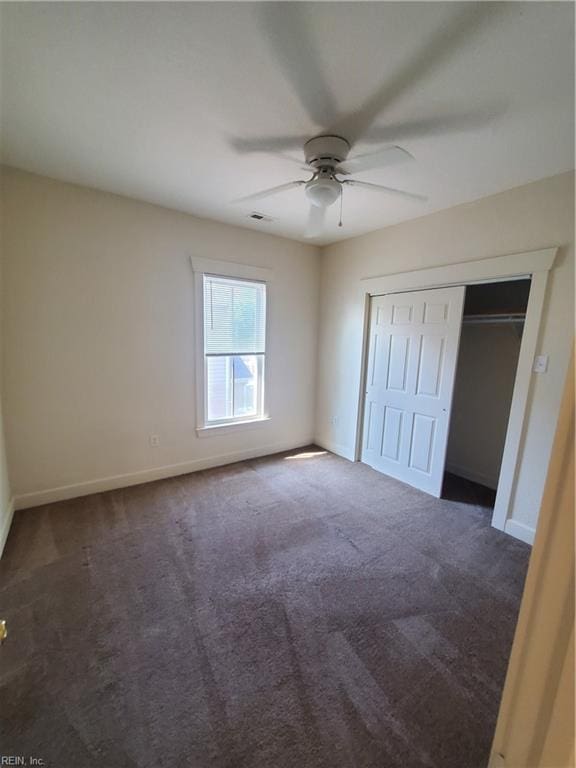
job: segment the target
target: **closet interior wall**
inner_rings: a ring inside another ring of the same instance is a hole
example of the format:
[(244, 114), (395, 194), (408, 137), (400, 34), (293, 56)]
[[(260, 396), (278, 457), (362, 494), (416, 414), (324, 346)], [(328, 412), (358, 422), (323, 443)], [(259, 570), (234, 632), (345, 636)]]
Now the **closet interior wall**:
[(530, 283), (528, 279), (467, 287), (460, 343), (447, 454), (446, 470), (493, 489), (497, 488), (516, 374)]

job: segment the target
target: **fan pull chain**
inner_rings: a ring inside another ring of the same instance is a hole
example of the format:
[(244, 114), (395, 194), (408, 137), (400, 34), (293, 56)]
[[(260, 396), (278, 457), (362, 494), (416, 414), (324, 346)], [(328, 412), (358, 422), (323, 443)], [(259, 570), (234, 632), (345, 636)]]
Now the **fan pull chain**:
[(339, 220), (338, 227), (343, 227), (342, 220), (343, 198), (343, 187), (341, 187), (340, 200), (340, 216)]

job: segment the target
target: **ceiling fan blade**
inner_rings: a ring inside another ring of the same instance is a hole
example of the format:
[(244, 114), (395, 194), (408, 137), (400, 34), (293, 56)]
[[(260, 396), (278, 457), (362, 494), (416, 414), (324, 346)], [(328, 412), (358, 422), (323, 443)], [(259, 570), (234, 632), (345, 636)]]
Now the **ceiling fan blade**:
[(303, 146), (309, 137), (305, 136), (285, 136), (269, 137), (270, 136), (252, 139), (232, 138), (229, 145), (239, 153), (258, 153), (281, 152), (288, 150), (297, 149), (302, 150)]
[(283, 152), (268, 152), (267, 154), (272, 157), (275, 157), (292, 163), (298, 165), (299, 169), (308, 173), (312, 173), (311, 167), (305, 164), (305, 160), (297, 158), (290, 154)]
[(401, 190), (376, 184), (357, 180), (345, 180), (341, 183), (360, 188), (368, 189), (370, 190), (403, 196), (411, 200), (422, 202), (425, 202), (429, 199), (425, 196)]
[(412, 155), (400, 147), (394, 146), (370, 153), (350, 158), (339, 164), (335, 172), (344, 174), (355, 173), (374, 168), (391, 166), (414, 159)]
[(337, 118), (337, 105), (323, 73), (320, 59), (316, 52), (317, 47), (309, 32), (311, 26), (305, 17), (305, 11), (300, 3), (276, 2), (264, 2), (258, 4), (258, 11), (263, 29), (269, 41), (271, 49), (283, 73), (292, 86), (308, 116), (317, 126), (326, 126)]
[(385, 82), (358, 110), (331, 127), (331, 132), (345, 136), (349, 142), (353, 143), (365, 135), (374, 121), (381, 112), (389, 107), (422, 79), (428, 76), (458, 50), (462, 48), (495, 14), (495, 7), (501, 4), (489, 2), (464, 3), (467, 7), (439, 30), (421, 50), (419, 54), (400, 70), (392, 80)]
[(311, 204), (308, 217), (305, 234), (305, 238), (313, 238), (321, 235), (324, 229), (324, 226), (326, 214), (326, 208)]
[(234, 200), (233, 203), (242, 203), (262, 199), (286, 191), (299, 187), (307, 182), (303, 180), (297, 180), (271, 188)]
[(505, 112), (505, 105), (496, 108), (492, 108), (482, 112), (478, 111), (474, 112), (431, 117), (406, 121), (399, 123), (379, 126), (375, 126), (363, 137), (363, 141), (370, 143), (383, 143), (393, 141), (463, 132), (478, 129), (490, 124), (494, 120)]

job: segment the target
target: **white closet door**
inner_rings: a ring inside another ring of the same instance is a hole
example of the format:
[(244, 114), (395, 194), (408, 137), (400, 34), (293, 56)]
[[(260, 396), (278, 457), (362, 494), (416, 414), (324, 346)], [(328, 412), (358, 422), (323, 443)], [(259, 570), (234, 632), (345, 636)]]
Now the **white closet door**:
[(362, 461), (382, 472), (438, 497), (441, 493), (448, 436), (448, 431), (459, 343), (465, 287), (448, 288), (372, 297), (371, 304), (369, 351), (363, 430)]

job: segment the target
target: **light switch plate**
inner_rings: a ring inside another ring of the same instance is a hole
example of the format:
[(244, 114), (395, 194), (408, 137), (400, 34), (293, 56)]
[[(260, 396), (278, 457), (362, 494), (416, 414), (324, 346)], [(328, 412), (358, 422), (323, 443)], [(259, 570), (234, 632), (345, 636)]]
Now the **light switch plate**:
[(535, 357), (533, 368), (534, 373), (546, 373), (548, 366), (548, 355), (540, 355)]

